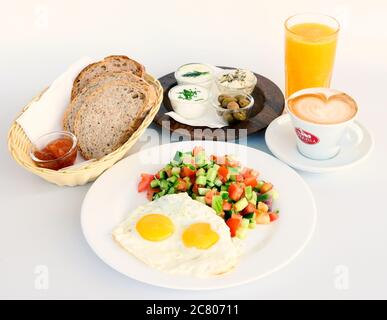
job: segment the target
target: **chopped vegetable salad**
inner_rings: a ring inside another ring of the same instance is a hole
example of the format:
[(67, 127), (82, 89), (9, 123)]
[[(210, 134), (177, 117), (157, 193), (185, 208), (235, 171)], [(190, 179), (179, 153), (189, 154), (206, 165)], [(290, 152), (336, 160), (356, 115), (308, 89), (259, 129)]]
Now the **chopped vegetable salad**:
[(177, 152), (172, 161), (155, 174), (142, 174), (138, 187), (138, 192), (147, 192), (148, 200), (155, 200), (167, 194), (186, 192), (194, 199), (213, 208), (217, 215), (222, 216), (230, 230), (232, 237), (245, 238), (247, 228), (253, 228), (258, 224), (269, 224), (279, 218), (279, 211), (273, 211), (273, 201), (277, 199), (278, 195), (274, 189), (272, 183), (260, 179), (258, 172), (250, 168), (242, 167), (240, 163), (228, 155), (222, 156), (207, 156), (203, 147), (195, 147), (192, 152)]

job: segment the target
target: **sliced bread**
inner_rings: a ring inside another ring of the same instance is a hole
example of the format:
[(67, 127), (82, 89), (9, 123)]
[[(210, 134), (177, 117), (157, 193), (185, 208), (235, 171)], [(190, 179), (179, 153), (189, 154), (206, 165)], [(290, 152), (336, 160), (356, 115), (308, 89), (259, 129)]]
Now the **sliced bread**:
[(74, 133), (74, 120), (80, 107), (84, 104), (85, 100), (94, 92), (106, 84), (113, 81), (120, 80), (124, 80), (130, 83), (129, 85), (135, 87), (140, 87), (148, 92), (148, 108), (144, 110), (145, 113), (153, 106), (156, 101), (157, 97), (156, 92), (153, 86), (149, 85), (144, 79), (134, 75), (129, 72), (108, 72), (97, 77), (90, 81), (86, 87), (72, 100), (70, 104), (67, 108), (64, 114), (63, 125), (64, 130), (69, 131)]
[(139, 87), (133, 87), (127, 81), (118, 80), (106, 84), (86, 98), (76, 115), (74, 123), (74, 132), (78, 139), (78, 147), (82, 155), (86, 159), (98, 159), (112, 152), (124, 144), (139, 125), (139, 120), (149, 104), (147, 91)]
[(87, 85), (90, 81), (99, 76), (108, 72), (115, 72), (126, 71), (134, 74), (139, 77), (143, 77), (145, 73), (145, 67), (139, 63), (125, 56), (115, 55), (113, 56), (109, 56), (105, 58), (101, 61), (91, 64), (87, 66), (82, 70), (74, 81), (71, 96), (72, 101)]

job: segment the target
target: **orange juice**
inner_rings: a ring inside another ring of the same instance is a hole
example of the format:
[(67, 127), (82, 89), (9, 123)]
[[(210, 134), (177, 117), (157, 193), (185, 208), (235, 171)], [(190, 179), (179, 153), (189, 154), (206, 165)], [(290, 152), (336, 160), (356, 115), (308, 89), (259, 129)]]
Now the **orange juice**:
[(292, 25), (286, 25), (285, 44), (285, 58), (286, 80), (286, 97), (299, 90), (314, 87), (329, 87), (333, 69), (336, 47), (338, 26), (336, 27), (317, 22), (300, 22)]

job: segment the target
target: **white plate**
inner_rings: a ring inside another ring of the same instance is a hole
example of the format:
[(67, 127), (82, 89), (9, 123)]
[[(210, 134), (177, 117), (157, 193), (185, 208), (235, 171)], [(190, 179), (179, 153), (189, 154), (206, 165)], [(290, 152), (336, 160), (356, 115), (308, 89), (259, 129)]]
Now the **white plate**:
[[(314, 200), (311, 191), (299, 175), (292, 169), (273, 157), (260, 151), (241, 145), (223, 142), (201, 141), (186, 141), (159, 146), (141, 151), (121, 161), (108, 170), (92, 185), (83, 202), (81, 216), (81, 223), (84, 235), (91, 247), (102, 260), (116, 270), (132, 278), (149, 284), (171, 288), (196, 290), (221, 288), (235, 286), (252, 281), (267, 275), (283, 267), (300, 253), (312, 235), (316, 219), (316, 212)], [(137, 185), (141, 173), (155, 173), (171, 160), (177, 150), (187, 151), (192, 150), (195, 145), (200, 145), (206, 148), (207, 153), (220, 155), (227, 154), (237, 155), (244, 165), (254, 168), (262, 173), (262, 178), (272, 181), (280, 195), (275, 207), (281, 210), (280, 219), (270, 225), (261, 225), (249, 232), (247, 237), (244, 241), (246, 253), (241, 257), (238, 267), (232, 273), (215, 278), (203, 279), (187, 276), (174, 276), (152, 269), (129, 254), (120, 247), (112, 240), (111, 231), (118, 224), (136, 207), (147, 202), (145, 194), (137, 194)]]
[(366, 159), (372, 150), (374, 144), (373, 139), (369, 131), (361, 124), (357, 121), (354, 122), (363, 130), (363, 139), (359, 145), (342, 149), (338, 155), (328, 160), (314, 160), (301, 155), (298, 150), (296, 144), (296, 134), (295, 134), (292, 126), (290, 117), (287, 113), (273, 120), (266, 131), (265, 137), (266, 143), (271, 152), (279, 159), (296, 169), (308, 172), (319, 173), (331, 172), (352, 167), (357, 164)]

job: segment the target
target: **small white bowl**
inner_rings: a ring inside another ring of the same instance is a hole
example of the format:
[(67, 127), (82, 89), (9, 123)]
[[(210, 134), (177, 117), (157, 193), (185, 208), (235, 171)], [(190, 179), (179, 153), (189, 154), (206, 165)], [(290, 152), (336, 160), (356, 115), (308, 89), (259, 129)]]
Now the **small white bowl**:
[[(210, 90), (214, 82), (214, 76), (213, 67), (209, 65), (201, 63), (191, 63), (180, 66), (174, 74), (177, 81), (178, 85), (184, 85), (189, 84), (194, 85), (198, 85), (205, 88)], [(208, 72), (208, 74), (204, 76), (194, 77), (185, 76), (183, 75), (194, 72)]]
[[(209, 108), (209, 103), (210, 95), (209, 91), (205, 88), (197, 85), (179, 85), (169, 89), (168, 96), (170, 100), (173, 110), (178, 114), (186, 119), (195, 119), (201, 117)], [(195, 95), (194, 93), (198, 93)]]

